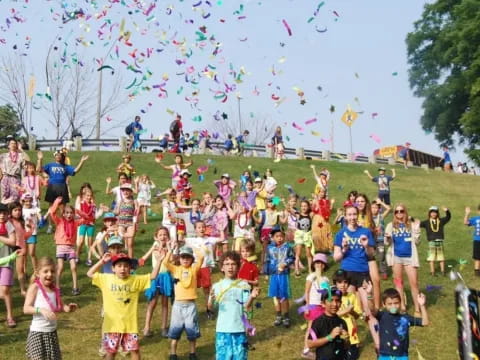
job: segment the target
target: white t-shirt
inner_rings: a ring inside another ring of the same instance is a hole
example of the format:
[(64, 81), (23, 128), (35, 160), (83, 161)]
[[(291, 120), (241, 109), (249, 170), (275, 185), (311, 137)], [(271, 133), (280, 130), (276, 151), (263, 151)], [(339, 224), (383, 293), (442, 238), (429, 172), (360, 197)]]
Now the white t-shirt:
[(198, 237), (194, 237), (192, 238), (185, 238), (185, 245), (191, 247), (195, 251), (203, 252), (202, 246), (206, 246), (207, 250), (204, 255), (204, 259), (201, 267), (215, 267), (214, 254), (214, 246), (217, 238), (206, 237), (202, 238)]
[(306, 280), (311, 282), (312, 284), (310, 289), (309, 298), (309, 304), (312, 305), (321, 305), (322, 303), (322, 295), (319, 291), (321, 288), (321, 284), (325, 282), (329, 284), (329, 281), (327, 277), (323, 276), (319, 278), (318, 278), (316, 273), (311, 273), (307, 276)]
[(22, 215), (25, 221), (26, 227), (31, 222), (33, 225), (31, 231), (32, 229), (32, 235), (37, 235), (38, 219), (38, 218), (41, 214), (41, 213), (40, 209), (36, 207), (28, 208), (23, 207), (22, 210)]
[(170, 226), (175, 224), (175, 220), (172, 222), (169, 215), (170, 212), (175, 213), (175, 209), (176, 209), (175, 203), (167, 200), (163, 200), (162, 203), (162, 209), (163, 214), (162, 219), (162, 225), (166, 226)]
[(115, 200), (116, 204), (119, 204), (123, 199), (122, 194), (120, 188), (120, 186), (117, 186), (113, 188), (112, 187), (111, 191), (114, 195), (115, 196)]

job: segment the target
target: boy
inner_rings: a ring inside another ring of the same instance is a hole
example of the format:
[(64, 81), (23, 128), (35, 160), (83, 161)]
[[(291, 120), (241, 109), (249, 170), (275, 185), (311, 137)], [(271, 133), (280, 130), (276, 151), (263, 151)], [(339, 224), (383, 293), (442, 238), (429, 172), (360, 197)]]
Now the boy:
[(226, 155), (230, 154), (230, 153), (233, 149), (233, 143), (232, 138), (234, 137), (230, 134), (228, 134), (227, 138), (224, 143), (224, 149), (223, 154)]
[(243, 239), (240, 244), (240, 249), (241, 261), (239, 270), (238, 274), (238, 278), (244, 280), (252, 287), (258, 286), (259, 268), (252, 262), (256, 259), (255, 252), (255, 242), (247, 239)]
[[(150, 287), (150, 282), (157, 277), (161, 264), (160, 260), (150, 275), (131, 275), (132, 266), (130, 258), (124, 253), (112, 256), (110, 253), (105, 253), (100, 261), (87, 271), (87, 276), (92, 278), (92, 284), (100, 288), (102, 293), (104, 314), (104, 319), (102, 327), (103, 335), (103, 347), (107, 354), (106, 359), (114, 359), (120, 347), (126, 352), (130, 352), (131, 358), (136, 360), (140, 358), (137, 317), (138, 301), (139, 294)], [(109, 261), (112, 263), (113, 274), (102, 274), (98, 273), (101, 267)], [(156, 251), (153, 256), (159, 256)]]
[(294, 254), (290, 244), (285, 243), (285, 237), (283, 233), (280, 229), (273, 229), (271, 232), (272, 242), (268, 245), (265, 256), (264, 273), (269, 276), (269, 283), (268, 296), (273, 298), (276, 314), (274, 325), (279, 326), (283, 324), (286, 328), (290, 327), (289, 308), (289, 302), (288, 300), (291, 296), (289, 277), (290, 265), (294, 264)]
[(348, 346), (348, 335), (346, 322), (340, 318), (337, 314), (341, 306), (342, 294), (336, 287), (330, 287), (328, 296), (322, 298), (324, 303), (325, 313), (321, 316), (313, 321), (307, 345), (311, 349), (316, 348), (316, 360), (322, 360), (326, 359), (333, 360), (345, 360)]
[(162, 138), (160, 138), (159, 142), (159, 146), (162, 151), (162, 152), (166, 152), (168, 149), (169, 134), (166, 133)]
[(428, 214), (428, 219), (421, 222), (420, 227), (426, 229), (427, 239), (429, 243), (429, 248), (427, 260), (430, 264), (430, 272), (432, 276), (435, 276), (435, 262), (439, 262), (442, 275), (445, 276), (445, 263), (443, 243), (444, 239), (444, 226), (451, 220), (451, 214), (448, 208), (444, 207), (445, 217), (439, 219), (439, 208), (436, 206), (430, 206)]
[[(4, 300), (7, 314), (7, 318), (6, 322), (8, 327), (12, 328), (16, 327), (16, 323), (13, 317), (13, 308), (12, 297), (10, 290), (13, 285), (13, 266), (15, 262), (14, 260), (6, 263), (0, 266), (0, 291)], [(13, 253), (16, 242), (15, 228), (8, 220), (8, 209), (6, 205), (0, 203), (0, 258), (8, 257)]]
[(474, 270), (476, 276), (480, 276), (480, 205), (476, 208), (479, 215), (469, 218), (470, 213), (471, 211), (470, 207), (466, 207), (465, 210), (464, 224), (468, 226), (474, 226), (473, 241), (473, 248)]
[(378, 169), (379, 174), (375, 177), (371, 176), (368, 170), (363, 171), (373, 182), (377, 183), (378, 187), (378, 198), (382, 201), (387, 205), (391, 205), (390, 198), (390, 182), (394, 180), (396, 176), (395, 169), (392, 169), (392, 176), (386, 175), (386, 170), (383, 166)]
[(246, 334), (246, 330), (252, 329), (251, 325), (246, 321), (247, 317), (246, 312), (252, 311), (252, 303), (259, 293), (259, 288), (254, 288), (250, 293), (250, 285), (245, 281), (237, 278), (238, 271), (240, 266), (240, 258), (239, 254), (233, 251), (227, 251), (221, 257), (219, 263), (221, 270), (224, 274), (225, 278), (216, 283), (213, 287), (209, 297), (208, 306), (211, 311), (214, 303), (219, 305), (218, 317), (216, 327), (216, 360), (246, 360), (248, 356), (248, 346)]
[(359, 345), (360, 341), (358, 335), (358, 330), (356, 321), (362, 313), (360, 303), (356, 294), (347, 291), (350, 285), (350, 281), (346, 272), (340, 269), (333, 275), (333, 282), (338, 289), (342, 292), (341, 306), (337, 314), (340, 318), (344, 320), (347, 325), (350, 346), (349, 347), (345, 359), (350, 360), (357, 360), (359, 357)]
[(421, 314), (421, 318), (416, 318), (406, 314), (400, 314), (401, 297), (399, 292), (393, 288), (386, 289), (382, 295), (382, 299), (385, 310), (381, 311), (374, 308), (371, 299), (371, 283), (364, 285), (368, 296), (369, 304), (372, 314), (379, 320), (378, 329), (380, 340), (379, 356), (378, 360), (408, 360), (409, 338), (409, 326), (427, 326), (429, 322), (426, 307), (426, 298), (424, 294), (418, 293), (418, 302), (420, 306)]
[(376, 253), (375, 257), (379, 264), (379, 268), (382, 280), (387, 280), (388, 276), (387, 272), (387, 268), (384, 239), (385, 226), (385, 222), (384, 220), (391, 210), (391, 207), (383, 202), (382, 200), (378, 199), (371, 202), (372, 221), (373, 220), (375, 227)]
[(170, 263), (171, 251), (167, 252), (162, 264), (171, 274), (174, 279), (175, 300), (172, 307), (170, 325), (168, 335), (171, 340), (170, 355), (168, 360), (179, 360), (176, 354), (178, 342), (183, 331), (185, 329), (190, 346), (190, 351), (189, 360), (196, 360), (196, 341), (200, 336), (197, 311), (195, 301), (198, 297), (196, 292), (198, 275), (204, 258), (201, 254), (197, 255), (196, 264), (193, 263), (195, 259), (193, 251), (191, 247), (185, 246), (180, 249), (180, 265), (175, 265)]

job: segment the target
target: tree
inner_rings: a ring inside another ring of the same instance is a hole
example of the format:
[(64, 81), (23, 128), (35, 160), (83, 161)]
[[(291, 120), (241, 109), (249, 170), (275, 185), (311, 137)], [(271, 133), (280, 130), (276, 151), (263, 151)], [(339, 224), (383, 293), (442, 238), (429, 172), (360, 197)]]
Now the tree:
[(414, 31), (408, 34), (406, 39), (409, 68), (409, 81), (415, 95), (424, 99), (422, 106), (424, 111), (421, 120), (422, 127), (428, 131), (433, 131), (437, 140), (443, 145), (453, 146), (458, 135), (459, 143), (468, 146), (465, 151), (472, 160), (480, 166), (480, 150), (478, 147), (480, 138), (480, 2), (476, 0), (438, 0), (429, 4), (425, 4), (422, 18), (414, 23)]
[(12, 135), (17, 138), (22, 128), (18, 115), (14, 109), (10, 104), (6, 104), (8, 105), (0, 106), (0, 139), (5, 139), (7, 135)]

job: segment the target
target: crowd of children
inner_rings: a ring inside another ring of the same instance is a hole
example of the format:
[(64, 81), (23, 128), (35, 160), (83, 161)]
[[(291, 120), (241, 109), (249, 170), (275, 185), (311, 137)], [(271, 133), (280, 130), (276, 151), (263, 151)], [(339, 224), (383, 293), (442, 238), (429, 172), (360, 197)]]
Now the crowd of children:
[[(378, 198), (371, 202), (366, 195), (353, 191), (338, 209), (334, 220), (330, 219), (335, 203), (328, 192), (331, 175), (327, 168), (318, 173), (312, 165), (316, 185), (311, 199), (299, 197), (290, 186), (288, 200), (276, 196), (277, 182), (270, 169), (262, 176), (248, 168), (236, 181), (226, 172), (211, 184), (215, 192), (205, 192), (199, 199), (193, 194), (189, 169), (194, 161), (185, 162), (179, 153), (173, 165), (164, 165), (162, 156), (155, 159), (163, 169), (171, 171), (171, 188), (152, 194), (155, 185), (147, 174), (138, 175), (129, 155), (124, 156), (117, 169), (119, 185), (111, 188), (112, 179), (108, 177), (105, 192), (114, 196), (111, 206), (96, 205), (91, 184), (83, 183), (73, 206), (68, 205), (63, 191), (55, 198), (43, 217), (40, 210), (40, 191), (42, 184), (32, 163), (26, 162), (23, 186), (19, 187), (19, 200), (0, 207), (0, 289), (5, 302), (8, 327), (15, 327), (11, 289), (15, 271), (25, 300), (24, 313), (33, 316), (26, 347), (28, 359), (61, 359), (61, 352), (56, 330), (58, 313), (76, 311), (77, 304), (63, 305), (61, 296), (67, 286), (60, 279), (67, 261), (72, 277), (72, 296), (80, 294), (77, 265), (83, 255), (89, 268), (87, 275), (101, 292), (103, 300), (103, 320), (100, 353), (111, 360), (119, 353), (129, 353), (132, 359), (140, 359), (140, 335), (152, 337), (152, 320), (157, 304), (161, 303), (161, 336), (170, 339), (170, 360), (177, 360), (177, 345), (184, 330), (190, 346), (189, 360), (197, 359), (196, 342), (201, 333), (198, 318), (197, 289), (202, 288), (208, 318), (213, 319), (218, 308), (215, 342), (216, 359), (246, 359), (253, 346), (250, 337), (255, 333), (253, 305), (260, 292), (260, 274), (268, 280), (266, 294), (273, 302), (272, 325), (289, 328), (291, 324), (291, 280), (298, 281), (306, 273), (304, 297), (295, 301), (301, 305), (298, 310), (307, 322), (303, 339), (304, 349), (299, 355), (306, 358), (355, 360), (361, 357), (357, 322), (365, 321), (380, 359), (408, 359), (408, 327), (428, 325), (425, 296), (419, 292), (418, 276), (419, 258), (417, 248), (422, 227), (426, 232), (430, 273), (435, 276), (435, 264), (439, 262), (441, 274), (445, 275), (444, 228), (451, 218), (450, 210), (443, 208), (446, 217), (440, 217), (440, 209), (434, 205), (428, 209), (428, 219), (421, 221), (410, 217), (404, 204), (391, 205), (390, 184), (396, 174), (388, 176), (385, 168), (380, 168), (378, 176), (373, 177), (366, 171), (367, 176), (378, 185)], [(163, 213), (161, 223), (152, 235), (152, 243), (147, 252), (140, 256), (134, 241), (141, 221), (146, 225), (152, 201), (160, 201)], [(38, 229), (46, 224), (47, 216), (55, 229), (53, 236), (56, 248), (56, 261), (47, 257), (37, 257), (36, 248)], [(480, 216), (471, 217), (467, 207), (463, 224), (474, 227), (475, 274), (480, 276)], [(143, 331), (139, 330), (137, 315), (140, 293), (145, 293), (148, 303)], [(409, 281), (415, 315), (408, 316), (403, 279), (404, 270)], [(80, 171), (59, 161), (55, 166), (55, 177), (63, 166), (65, 177)], [(137, 275), (134, 270), (145, 265), (152, 258), (152, 272), (147, 275)], [(34, 269), (31, 285), (27, 286), (26, 271), (28, 267), (27, 253)], [(325, 273), (334, 260), (341, 264), (330, 280)], [(394, 286), (381, 292), (380, 279), (387, 280), (391, 273)], [(217, 268), (223, 273), (222, 279), (214, 284), (211, 277)], [(41, 167), (41, 155), (37, 170), (51, 173), (52, 165)], [(95, 235), (97, 219), (101, 216), (104, 224)], [(281, 143), (281, 129), (276, 132), (275, 147)], [(255, 254), (257, 240), (260, 244), (260, 258)], [(391, 211), (394, 218), (386, 220)], [(277, 159), (282, 157), (277, 149)]]

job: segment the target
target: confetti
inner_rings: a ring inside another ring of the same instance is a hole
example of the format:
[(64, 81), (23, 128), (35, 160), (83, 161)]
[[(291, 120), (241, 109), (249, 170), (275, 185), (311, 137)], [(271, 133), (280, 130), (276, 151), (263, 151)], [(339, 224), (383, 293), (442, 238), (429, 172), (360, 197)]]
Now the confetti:
[(285, 19), (283, 19), (282, 22), (285, 27), (287, 31), (289, 36), (292, 36), (292, 31), (289, 25)]

